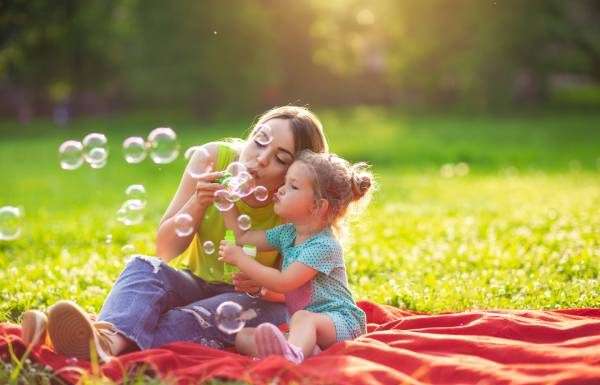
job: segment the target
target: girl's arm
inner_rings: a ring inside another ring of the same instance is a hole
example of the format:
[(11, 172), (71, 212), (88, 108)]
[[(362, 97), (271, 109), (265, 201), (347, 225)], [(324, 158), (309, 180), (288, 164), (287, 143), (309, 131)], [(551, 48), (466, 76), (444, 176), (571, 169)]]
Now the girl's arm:
[(286, 293), (298, 288), (313, 278), (317, 274), (316, 270), (298, 262), (292, 263), (289, 268), (284, 271), (280, 271), (274, 268), (265, 266), (255, 260), (244, 253), (241, 247), (229, 245), (225, 242), (222, 242), (219, 249), (219, 260), (235, 265), (252, 279), (258, 282), (267, 289), (281, 293)]
[(238, 223), (239, 212), (235, 205), (230, 209), (223, 213), (224, 221), (226, 227), (234, 232), (236, 237), (236, 244), (241, 245), (249, 244), (256, 247), (258, 251), (274, 250), (274, 247), (269, 244), (266, 239), (266, 232), (263, 230), (241, 230)]

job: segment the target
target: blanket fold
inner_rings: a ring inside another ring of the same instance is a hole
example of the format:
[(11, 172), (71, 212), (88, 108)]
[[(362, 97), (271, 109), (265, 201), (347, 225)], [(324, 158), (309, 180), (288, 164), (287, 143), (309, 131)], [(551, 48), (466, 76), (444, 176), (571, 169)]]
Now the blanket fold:
[[(116, 381), (143, 367), (162, 377), (176, 379), (180, 385), (194, 384), (213, 378), (237, 379), (254, 384), (272, 384), (274, 379), (279, 384), (340, 384), (373, 385), (403, 384), (426, 385), (480, 384), (547, 385), (600, 385), (600, 309), (524, 310), (479, 310), (455, 313), (431, 314), (417, 313), (361, 300), (358, 305), (367, 313), (368, 333), (355, 340), (336, 344), (299, 365), (292, 364), (280, 357), (273, 356), (262, 360), (256, 360), (228, 351), (222, 351), (187, 342), (172, 343), (159, 348), (125, 354), (100, 367), (102, 374)], [(28, 353), (28, 358), (50, 367), (66, 382), (75, 384), (83, 373), (91, 369), (90, 363), (74, 361), (56, 354), (48, 346), (41, 346)], [(0, 327), (0, 359), (9, 360), (9, 345), (20, 358), (26, 351), (21, 339), (20, 327), (3, 323)]]

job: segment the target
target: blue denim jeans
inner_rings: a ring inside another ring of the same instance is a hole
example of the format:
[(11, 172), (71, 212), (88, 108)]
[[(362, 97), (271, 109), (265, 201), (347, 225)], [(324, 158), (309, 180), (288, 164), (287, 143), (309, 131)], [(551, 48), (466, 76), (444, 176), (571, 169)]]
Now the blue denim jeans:
[(228, 284), (209, 284), (189, 271), (174, 269), (157, 258), (136, 255), (128, 263), (111, 290), (102, 307), (98, 320), (111, 322), (119, 332), (136, 344), (141, 349), (156, 347), (175, 341), (190, 341), (218, 349), (234, 345), (235, 334), (225, 334), (216, 326), (214, 317), (217, 307), (226, 300), (238, 303), (245, 310), (254, 309), (258, 316), (246, 322), (246, 326), (255, 326), (264, 322), (269, 322), (277, 325), (288, 321), (288, 313), (284, 304), (266, 301), (249, 297), (246, 293), (235, 292), (233, 286)]

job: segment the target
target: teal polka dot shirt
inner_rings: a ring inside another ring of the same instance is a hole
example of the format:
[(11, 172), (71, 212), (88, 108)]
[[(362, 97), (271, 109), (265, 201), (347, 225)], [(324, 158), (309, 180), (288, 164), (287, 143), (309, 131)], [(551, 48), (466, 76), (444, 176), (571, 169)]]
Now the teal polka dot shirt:
[(343, 250), (330, 228), (325, 229), (309, 238), (298, 245), (294, 245), (296, 237), (296, 230), (293, 224), (284, 224), (266, 231), (267, 242), (282, 253), (282, 272), (295, 262), (299, 262), (317, 271), (316, 277), (302, 286), (286, 294), (286, 304), (290, 314), (302, 309), (317, 313), (324, 313), (331, 318), (336, 328), (337, 341), (353, 339), (366, 332), (366, 315), (356, 304), (348, 287), (347, 275), (343, 258)]

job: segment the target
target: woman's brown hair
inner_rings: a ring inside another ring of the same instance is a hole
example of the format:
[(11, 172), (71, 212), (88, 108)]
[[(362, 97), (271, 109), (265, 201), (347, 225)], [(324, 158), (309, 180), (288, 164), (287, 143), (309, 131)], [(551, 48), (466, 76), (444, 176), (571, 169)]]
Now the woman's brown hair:
[(325, 153), (329, 152), (328, 144), (324, 133), (322, 124), (315, 114), (306, 108), (298, 106), (282, 106), (273, 108), (261, 115), (252, 129), (248, 137), (252, 137), (260, 128), (266, 122), (273, 119), (281, 119), (288, 120), (291, 127), (294, 140), (294, 152), (297, 154), (306, 149), (310, 150), (316, 153)]

